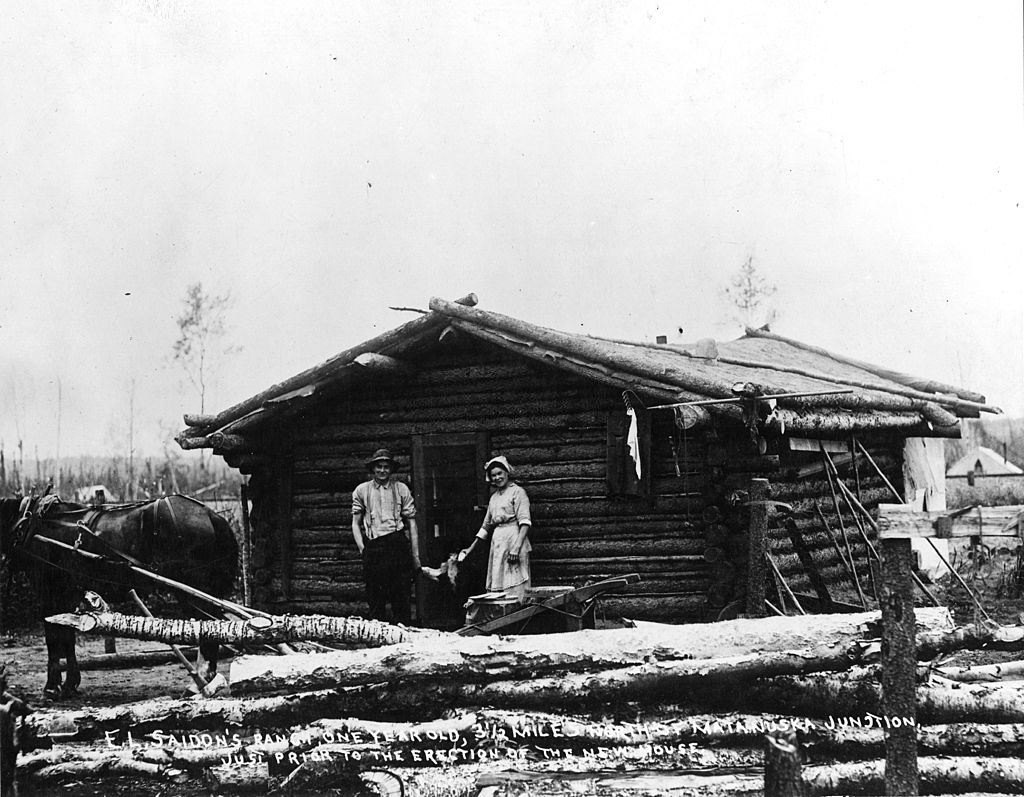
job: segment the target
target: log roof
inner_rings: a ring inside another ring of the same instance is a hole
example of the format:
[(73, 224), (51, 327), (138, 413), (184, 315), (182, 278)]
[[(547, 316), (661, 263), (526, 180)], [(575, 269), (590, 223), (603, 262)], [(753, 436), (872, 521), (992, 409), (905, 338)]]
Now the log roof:
[[(266, 421), (354, 380), (370, 379), (382, 360), (401, 366), (403, 355), (417, 355), (439, 344), (439, 338), (452, 331), (499, 346), (522, 357), (541, 362), (630, 392), (631, 400), (648, 406), (666, 403), (734, 399), (741, 386), (759, 396), (795, 393), (816, 394), (777, 399), (773, 419), (783, 431), (811, 435), (824, 428), (853, 431), (889, 428), (913, 436), (960, 436), (958, 419), (1001, 410), (985, 403), (985, 396), (957, 387), (911, 376), (848, 358), (762, 330), (748, 330), (743, 337), (727, 342), (702, 341), (688, 346), (626, 341), (562, 332), (476, 307), (473, 295), (460, 300), (431, 299), (430, 312), (343, 352), (212, 416), (185, 416), (187, 428), (176, 437), (183, 448), (220, 447), (218, 440), (263, 426)], [(709, 405), (706, 410), (740, 420), (743, 411), (735, 402)]]

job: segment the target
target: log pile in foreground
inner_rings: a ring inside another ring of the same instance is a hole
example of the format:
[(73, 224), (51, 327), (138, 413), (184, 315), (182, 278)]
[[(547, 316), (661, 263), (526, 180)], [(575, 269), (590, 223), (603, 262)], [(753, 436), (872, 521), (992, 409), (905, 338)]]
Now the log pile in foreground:
[[(50, 732), (58, 743), (21, 760), (22, 782), (41, 786), (101, 775), (161, 779), (207, 790), (261, 793), (283, 788), (305, 793), (354, 788), (371, 779), (396, 779), (423, 795), (471, 795), (482, 785), (559, 778), (567, 793), (642, 787), (649, 794), (743, 794), (763, 791), (765, 734), (780, 730), (793, 735), (807, 761), (801, 776), (809, 794), (882, 794), (885, 732), (907, 720), (887, 715), (880, 703), (878, 613), (732, 621), (692, 626), (662, 626), (505, 638), (426, 634), (380, 647), (282, 656), (242, 656), (231, 666), (232, 698), (154, 700), (108, 708), (41, 712), (34, 720), (40, 732)], [(972, 671), (922, 668), (917, 722), (922, 787), (932, 792), (1024, 791), (1024, 687), (995, 677), (1020, 671), (1014, 666)], [(918, 609), (917, 648), (929, 656), (968, 647), (1024, 648), (1023, 629), (954, 628), (945, 609)]]

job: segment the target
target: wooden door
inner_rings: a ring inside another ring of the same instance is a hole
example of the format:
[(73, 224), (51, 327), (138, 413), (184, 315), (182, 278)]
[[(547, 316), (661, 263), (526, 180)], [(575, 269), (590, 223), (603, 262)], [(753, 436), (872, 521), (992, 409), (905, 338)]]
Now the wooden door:
[[(437, 567), (451, 555), (468, 546), (479, 528), (485, 511), (488, 493), (482, 468), (488, 452), (486, 436), (483, 432), (451, 435), (418, 435), (413, 438), (413, 471), (421, 561), (426, 566)], [(417, 581), (417, 618), (420, 626), (449, 629), (459, 628), (464, 622), (463, 604), (468, 594), (476, 594), (483, 590), (480, 564), (487, 559), (474, 554), (473, 561), (464, 564), (458, 585), (442, 578), (438, 583), (421, 576)]]

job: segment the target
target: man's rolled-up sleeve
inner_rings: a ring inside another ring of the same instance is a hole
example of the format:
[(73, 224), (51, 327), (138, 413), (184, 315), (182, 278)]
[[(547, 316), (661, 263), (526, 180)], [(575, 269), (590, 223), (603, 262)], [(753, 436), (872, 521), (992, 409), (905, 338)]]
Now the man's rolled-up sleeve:
[(401, 517), (408, 519), (416, 517), (416, 510), (413, 497), (408, 487), (402, 486), (405, 489), (400, 489), (401, 507)]

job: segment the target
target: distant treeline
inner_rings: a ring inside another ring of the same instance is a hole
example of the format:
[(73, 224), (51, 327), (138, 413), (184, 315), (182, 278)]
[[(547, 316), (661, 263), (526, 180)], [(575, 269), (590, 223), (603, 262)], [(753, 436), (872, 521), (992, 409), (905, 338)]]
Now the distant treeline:
[(0, 449), (0, 496), (42, 494), (49, 488), (66, 500), (90, 503), (95, 498), (95, 486), (104, 489), (103, 499), (107, 502), (143, 500), (173, 493), (181, 493), (203, 499), (239, 496), (241, 476), (225, 465), (222, 459), (199, 452), (170, 452), (163, 456), (138, 457), (133, 459), (123, 456), (87, 456), (54, 458), (22, 459), (20, 449)]

